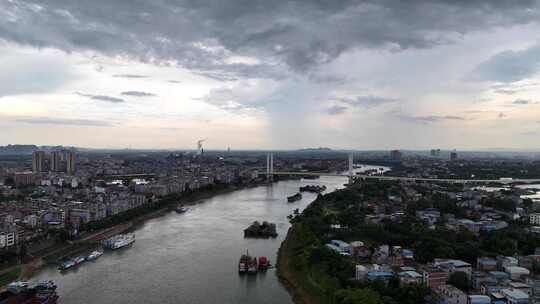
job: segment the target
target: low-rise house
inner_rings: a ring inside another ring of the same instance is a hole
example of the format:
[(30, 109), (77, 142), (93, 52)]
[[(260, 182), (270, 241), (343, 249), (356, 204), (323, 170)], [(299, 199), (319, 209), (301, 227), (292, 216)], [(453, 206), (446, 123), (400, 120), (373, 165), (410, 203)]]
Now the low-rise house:
[(393, 277), (394, 275), (394, 273), (390, 271), (371, 271), (367, 273), (366, 278), (369, 280), (381, 280), (386, 281)]
[(518, 259), (513, 257), (507, 256), (498, 256), (497, 258), (498, 268), (500, 269), (504, 269), (505, 267), (512, 266), (518, 266)]
[(491, 304), (491, 299), (489, 296), (485, 295), (469, 295), (468, 298), (468, 304)]
[(359, 241), (354, 241), (350, 243), (351, 253), (353, 255), (362, 258), (367, 258), (371, 256), (371, 251), (363, 242)]
[(479, 257), (477, 260), (477, 269), (483, 271), (493, 271), (497, 269), (497, 262), (495, 259), (486, 257)]
[(409, 284), (412, 283), (421, 284), (423, 280), (423, 275), (414, 270), (406, 270), (408, 271), (403, 271), (398, 273), (399, 277), (401, 283)]
[(350, 253), (351, 251), (351, 247), (349, 243), (339, 240), (331, 240), (330, 243), (332, 245), (339, 249), (338, 250), (339, 252), (343, 252)]
[(442, 285), (435, 289), (435, 293), (439, 296), (440, 304), (467, 304), (467, 294), (452, 285), (448, 285), (444, 284), (446, 285)]
[(523, 281), (530, 275), (530, 271), (527, 269), (523, 267), (515, 266), (508, 266), (504, 268), (505, 272), (509, 274), (510, 278), (511, 279), (515, 281)]
[(525, 293), (531, 297), (532, 295), (532, 289), (528, 284), (521, 282), (511, 282), (507, 285), (512, 289), (521, 291)]
[(439, 267), (427, 265), (421, 269), (422, 278), (423, 276), (422, 281), (424, 284), (432, 289), (435, 289), (442, 285), (446, 284), (448, 277), (448, 272), (443, 269)]
[(472, 275), (472, 268), (471, 264), (461, 260), (449, 259), (435, 259), (435, 260), (434, 264), (448, 270), (451, 273), (459, 271), (464, 272), (470, 279)]
[(504, 295), (506, 299), (508, 304), (528, 304), (529, 302), (529, 295), (519, 290), (511, 289), (503, 289), (499, 292)]

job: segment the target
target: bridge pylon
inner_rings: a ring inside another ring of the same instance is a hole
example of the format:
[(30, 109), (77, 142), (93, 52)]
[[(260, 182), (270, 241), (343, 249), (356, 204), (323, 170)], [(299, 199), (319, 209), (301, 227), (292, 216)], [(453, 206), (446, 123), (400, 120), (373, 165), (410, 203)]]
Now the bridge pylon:
[(348, 176), (349, 182), (348, 180), (349, 185), (352, 185), (354, 181), (353, 166), (354, 165), (353, 163), (354, 159), (352, 151), (349, 155), (348, 160)]
[(269, 183), (273, 182), (273, 176), (274, 172), (273, 163), (273, 153), (271, 152), (267, 154), (267, 165), (266, 169), (267, 175), (267, 182)]

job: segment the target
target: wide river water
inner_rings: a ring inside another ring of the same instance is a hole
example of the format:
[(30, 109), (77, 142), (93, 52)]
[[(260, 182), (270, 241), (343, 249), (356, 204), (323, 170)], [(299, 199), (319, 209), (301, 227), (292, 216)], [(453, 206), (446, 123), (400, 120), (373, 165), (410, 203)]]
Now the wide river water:
[[(285, 198), (297, 192), (299, 186), (310, 184), (327, 185), (327, 192), (343, 187), (348, 179), (340, 177), (322, 177), (316, 180), (295, 180), (278, 182), (271, 185), (241, 190), (204, 200), (184, 214), (171, 213), (148, 221), (135, 230), (136, 242), (130, 247), (106, 253), (96, 261), (84, 263), (75, 269), (62, 273), (53, 267), (47, 267), (33, 278), (39, 280), (54, 280), (57, 285), (61, 304), (103, 303), (207, 303), (292, 303), (291, 298), (276, 276), (275, 269), (255, 275), (238, 275), (237, 265), (240, 255), (248, 250), (251, 255), (266, 256), (275, 264), (278, 249), (290, 225), (286, 217), (297, 208), (303, 210), (317, 195), (304, 192), (302, 200), (288, 204)], [(256, 220), (276, 223), (279, 236), (274, 239), (244, 239), (243, 230)]]

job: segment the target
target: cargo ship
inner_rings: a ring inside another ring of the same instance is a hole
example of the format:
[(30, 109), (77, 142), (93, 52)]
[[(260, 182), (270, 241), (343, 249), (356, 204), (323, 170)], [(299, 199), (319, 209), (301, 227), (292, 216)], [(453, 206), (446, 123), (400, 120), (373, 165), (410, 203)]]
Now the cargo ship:
[(56, 292), (57, 287), (52, 281), (44, 282), (40, 282), (33, 284), (26, 282), (22, 282), (13, 282), (8, 285), (6, 291), (0, 293), (0, 304), (10, 304), (14, 303), (21, 304), (56, 304), (59, 298)]
[(87, 261), (92, 261), (97, 259), (103, 255), (103, 252), (101, 251), (94, 251), (90, 253), (86, 258)]
[(320, 193), (326, 190), (326, 186), (325, 185), (321, 186), (317, 185), (307, 185), (299, 188), (300, 192), (307, 192)]
[(104, 247), (107, 249), (116, 250), (130, 245), (134, 243), (135, 241), (135, 235), (133, 234), (120, 234), (108, 239), (103, 242)]
[(240, 258), (238, 265), (238, 269), (239, 273), (243, 274), (246, 273), (257, 273), (258, 269), (257, 257), (252, 257), (250, 256), (248, 250), (245, 255), (244, 253)]
[(290, 196), (287, 198), (288, 202), (294, 202), (302, 199), (302, 194), (299, 192), (294, 195)]

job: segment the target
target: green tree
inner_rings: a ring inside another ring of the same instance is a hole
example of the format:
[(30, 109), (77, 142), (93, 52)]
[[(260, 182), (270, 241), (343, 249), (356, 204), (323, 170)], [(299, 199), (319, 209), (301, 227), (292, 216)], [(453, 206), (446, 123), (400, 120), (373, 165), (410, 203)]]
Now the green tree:
[(535, 259), (532, 263), (532, 269), (531, 269), (533, 274), (537, 275), (540, 274), (540, 262), (536, 260)]
[(451, 274), (448, 280), (448, 283), (452, 285), (461, 290), (466, 292), (470, 290), (470, 282), (468, 277), (466, 273), (461, 271), (456, 271)]
[(381, 304), (383, 303), (379, 294), (371, 289), (363, 288), (365, 289), (341, 289), (336, 291), (335, 295), (336, 303), (339, 304)]
[(4, 181), (4, 185), (13, 187), (14, 185), (15, 187), (15, 182), (13, 177), (7, 177)]

